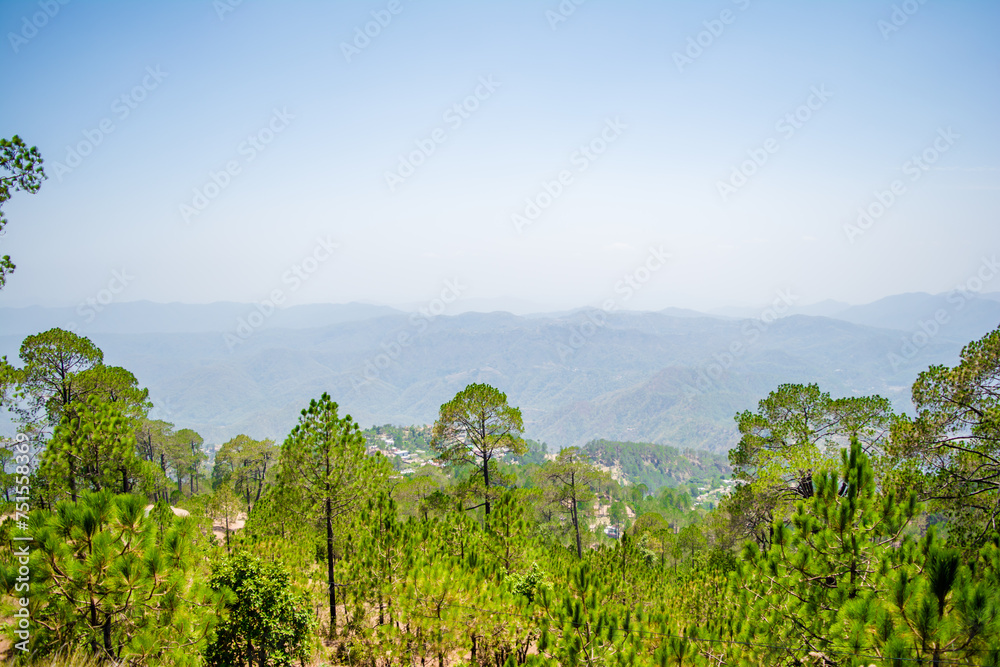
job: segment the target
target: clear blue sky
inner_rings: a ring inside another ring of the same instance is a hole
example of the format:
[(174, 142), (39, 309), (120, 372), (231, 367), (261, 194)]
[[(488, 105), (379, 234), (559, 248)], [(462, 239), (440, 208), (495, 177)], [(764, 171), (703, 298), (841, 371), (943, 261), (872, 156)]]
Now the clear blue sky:
[[(17, 194), (3, 208), (10, 221), (0, 246), (19, 266), (0, 295), (0, 305), (74, 305), (106, 288), (123, 269), (128, 279), (116, 299), (194, 302), (255, 301), (280, 288), (289, 303), (365, 301), (394, 304), (426, 304), (457, 278), (465, 300), (513, 298), (548, 308), (597, 305), (612, 296), (628, 309), (764, 304), (789, 289), (805, 304), (829, 298), (859, 303), (907, 291), (945, 292), (967, 281), (1000, 247), (1000, 5), (994, 2), (781, 2), (770, 0), (694, 2), (586, 1), (558, 22), (559, 2), (241, 2), (73, 2), (5, 0), (0, 6), (0, 136), (18, 134), (41, 151), (50, 177), (36, 196)], [(844, 231), (897, 180), (902, 187), (882, 215), (858, 235)], [(614, 288), (625, 275), (643, 277), (651, 246), (671, 255), (629, 299)], [(435, 148), (409, 176), (386, 183), (419, 144)], [(525, 199), (547, 204), (544, 182), (559, 195), (520, 230), (511, 216), (532, 213)], [(719, 185), (755, 154), (763, 164), (744, 164), (748, 179), (722, 196)], [(287, 276), (304, 261), (315, 271), (299, 286)], [(924, 170), (905, 163), (924, 152), (935, 161)], [(328, 260), (317, 239), (338, 244)], [(71, 168), (80, 143), (88, 154)], [(600, 155), (577, 152), (591, 141)], [(235, 175), (218, 176), (231, 161)]]

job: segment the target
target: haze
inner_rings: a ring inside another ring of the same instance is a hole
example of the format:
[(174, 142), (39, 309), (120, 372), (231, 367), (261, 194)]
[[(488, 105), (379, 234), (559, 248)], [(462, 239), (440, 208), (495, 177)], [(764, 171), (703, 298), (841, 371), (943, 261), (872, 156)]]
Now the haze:
[(36, 196), (18, 192), (3, 208), (10, 221), (0, 249), (19, 265), (0, 296), (0, 306), (75, 306), (113, 286), (115, 301), (256, 302), (280, 289), (287, 304), (363, 302), (420, 308), (460, 284), (452, 307), (521, 304), (521, 310), (599, 306), (609, 298), (627, 309), (753, 307), (792, 292), (800, 304), (832, 299), (861, 304), (902, 292), (942, 293), (971, 283), (998, 250), (1000, 6), (985, 2), (582, 2), (288, 2), (68, 3), (9, 0), (0, 6), (1, 133), (39, 147), (49, 177)]

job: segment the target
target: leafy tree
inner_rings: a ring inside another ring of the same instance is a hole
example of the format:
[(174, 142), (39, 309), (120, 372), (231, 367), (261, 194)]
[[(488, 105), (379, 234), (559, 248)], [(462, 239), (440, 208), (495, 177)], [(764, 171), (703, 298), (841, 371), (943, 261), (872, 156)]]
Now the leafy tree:
[[(30, 649), (40, 656), (73, 647), (85, 647), (96, 658), (118, 664), (142, 665), (153, 664), (194, 665), (221, 610), (222, 598), (200, 583), (194, 569), (196, 561), (191, 551), (193, 522), (180, 520), (166, 531), (158, 542), (155, 522), (145, 515), (143, 498), (130, 495), (115, 496), (107, 490), (82, 494), (78, 502), (61, 501), (54, 511), (35, 510), (30, 514), (29, 527), (35, 546), (31, 549), (29, 610), (33, 628)], [(0, 582), (6, 592), (19, 596), (17, 562), (0, 568)]]
[(851, 438), (856, 438), (869, 455), (879, 454), (886, 443), (893, 416), (888, 400), (877, 396), (834, 399), (814, 385), (783, 384), (761, 401), (757, 414), (746, 411), (735, 416), (742, 438), (736, 449), (729, 452), (735, 478), (755, 485), (755, 490), (773, 486), (786, 497), (809, 498), (813, 492), (813, 475), (822, 471), (836, 471), (841, 450), (847, 446)]
[(227, 553), (230, 552), (230, 523), (234, 521), (239, 517), (240, 509), (240, 501), (238, 496), (234, 493), (231, 482), (226, 481), (216, 487), (206, 509), (209, 516), (214, 520), (219, 520), (223, 522), (225, 531), (225, 542)]
[(154, 484), (154, 495), (157, 499), (168, 497), (168, 456), (174, 436), (173, 429), (173, 424), (160, 420), (142, 419), (136, 433), (137, 441), (137, 449), (140, 457), (150, 464), (150, 469), (160, 471)]
[(725, 517), (729, 528), (736, 537), (742, 539), (753, 539), (761, 549), (767, 550), (770, 545), (779, 493), (774, 488), (766, 488), (756, 492), (751, 484), (740, 484), (727, 496), (722, 499), (716, 513)]
[(909, 465), (900, 472), (901, 484), (918, 487), (922, 496), (945, 510), (951, 518), (950, 530), (972, 544), (982, 544), (1000, 524), (1000, 328), (963, 348), (959, 365), (952, 368), (941, 365), (931, 367), (917, 377), (912, 392), (917, 417), (900, 416), (893, 433), (893, 453), (906, 458)]
[(538, 471), (538, 475), (547, 483), (548, 489), (547, 498), (548, 502), (556, 505), (569, 516), (574, 532), (577, 556), (583, 558), (579, 513), (582, 506), (593, 503), (595, 497), (594, 488), (604, 481), (608, 475), (596, 468), (579, 448), (571, 447), (561, 450), (554, 461), (548, 462)]
[(439, 416), (434, 426), (434, 438), (432, 444), (440, 459), (451, 465), (468, 465), (474, 469), (474, 476), (482, 481), (482, 505), (488, 522), (491, 508), (491, 473), (497, 456), (510, 452), (520, 455), (527, 453), (527, 448), (521, 436), (523, 421), (520, 410), (508, 405), (506, 394), (486, 384), (470, 384), (450, 401), (441, 406)]
[(204, 440), (199, 434), (191, 429), (184, 428), (176, 432), (175, 437), (178, 449), (178, 453), (175, 463), (178, 476), (178, 489), (182, 487), (182, 474), (187, 474), (190, 486), (189, 490), (192, 495), (198, 492), (198, 485), (199, 471), (203, 462), (208, 458), (202, 447)]
[(16, 413), (24, 426), (53, 425), (60, 423), (65, 406), (85, 398), (90, 388), (88, 384), (79, 380), (81, 374), (103, 363), (103, 352), (88, 339), (58, 328), (25, 338), (18, 354), (24, 366), (20, 369), (7, 366), (8, 383), (16, 387), (15, 398), (24, 401), (8, 407)]
[(621, 525), (627, 517), (627, 509), (625, 503), (619, 500), (615, 500), (610, 505), (608, 513), (610, 522), (616, 529), (616, 537), (620, 537), (622, 533)]
[(587, 563), (580, 563), (571, 573), (567, 586), (559, 592), (550, 593), (543, 587), (540, 592), (540, 635), (537, 645), (538, 651), (560, 665), (575, 665), (630, 664), (627, 660), (617, 662), (631, 653), (633, 658), (642, 632), (641, 615), (634, 615), (633, 610), (618, 610), (605, 603), (610, 588)]
[(334, 520), (352, 510), (378, 490), (387, 476), (387, 463), (382, 456), (367, 457), (364, 438), (358, 426), (349, 415), (338, 417), (338, 405), (325, 392), (319, 400), (313, 399), (308, 407), (302, 411), (299, 421), (281, 447), (280, 458), (279, 484), (288, 492), (289, 506), (311, 520), (318, 519), (326, 535), (326, 548), (329, 604), (331, 617), (330, 636), (335, 636), (337, 629), (337, 604), (334, 550)]
[(442, 495), (447, 506), (452, 502), (441, 489), (449, 482), (446, 477), (437, 467), (426, 465), (419, 469), (415, 474), (407, 476), (396, 485), (392, 492), (393, 497), (399, 499), (401, 507), (415, 516), (422, 516), (427, 518), (431, 511), (443, 509), (436, 505)]
[(58, 328), (54, 328), (45, 332), (26, 337), (21, 346), (19, 353), (23, 366), (16, 369), (4, 360), (0, 361), (0, 372), (5, 378), (5, 384), (14, 391), (8, 399), (1, 395), (26, 431), (36, 431), (59, 424), (67, 405), (83, 401), (92, 395), (100, 397), (104, 401), (118, 403), (121, 412), (136, 419), (145, 417), (152, 405), (148, 402), (148, 389), (140, 388), (134, 375), (123, 368), (103, 365), (103, 352), (87, 338)]
[(86, 401), (78, 401), (66, 407), (62, 414), (62, 419), (42, 455), (38, 473), (50, 482), (50, 494), (55, 497), (67, 492), (74, 503), (82, 490), (99, 491), (105, 489), (118, 493), (128, 493), (134, 489), (136, 482), (149, 481), (150, 471), (137, 456), (134, 426), (121, 412), (118, 404), (106, 402), (92, 394)]
[(295, 661), (304, 661), (307, 656), (307, 638), (316, 620), (309, 611), (307, 596), (294, 592), (288, 571), (279, 563), (267, 562), (241, 551), (225, 559), (214, 568), (210, 581), (211, 590), (232, 595), (227, 605), (228, 616), (219, 625), (205, 653), (207, 664), (212, 667), (254, 666), (263, 667), (288, 667)]
[(137, 421), (144, 419), (152, 407), (152, 403), (148, 399), (148, 389), (139, 387), (137, 379), (130, 371), (121, 367), (107, 366), (102, 363), (95, 366), (80, 375), (81, 393), (85, 395), (96, 395), (109, 402), (116, 403), (124, 414)]
[(707, 539), (701, 529), (697, 524), (692, 524), (681, 529), (678, 534), (677, 539), (677, 545), (680, 550), (689, 552), (689, 557), (693, 559), (696, 553), (707, 546)]
[(224, 481), (232, 481), (235, 491), (243, 496), (248, 514), (254, 502), (260, 499), (273, 462), (277, 458), (278, 450), (273, 441), (268, 439), (257, 441), (241, 434), (223, 444), (216, 456), (213, 472), (213, 483)]
[[(0, 138), (0, 208), (11, 196), (12, 192), (23, 191), (33, 194), (37, 192), (46, 176), (42, 165), (43, 161), (36, 147), (28, 148), (17, 134), (10, 139)], [(0, 290), (4, 287), (7, 276), (16, 269), (8, 254), (0, 258)], [(7, 221), (0, 209), (0, 237)]]

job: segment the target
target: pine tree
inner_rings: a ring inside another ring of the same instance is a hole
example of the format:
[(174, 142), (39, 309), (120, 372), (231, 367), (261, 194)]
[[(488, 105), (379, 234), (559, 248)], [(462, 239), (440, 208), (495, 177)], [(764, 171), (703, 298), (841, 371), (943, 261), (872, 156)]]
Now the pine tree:
[[(136, 665), (154, 664), (197, 665), (197, 658), (222, 609), (222, 597), (209, 591), (195, 571), (196, 560), (191, 550), (194, 523), (180, 519), (165, 530), (161, 539), (155, 522), (145, 515), (143, 499), (130, 495), (115, 496), (107, 490), (82, 494), (78, 502), (62, 501), (54, 511), (37, 510), (31, 513), (29, 529), (37, 545), (30, 554), (30, 612), (34, 627), (30, 648), (38, 655), (44, 655), (69, 647), (83, 647), (97, 659)], [(14, 594), (17, 578), (17, 566), (5, 566), (0, 573), (4, 590)]]
[(329, 636), (334, 637), (337, 631), (337, 602), (335, 568), (334, 521), (357, 507), (380, 488), (388, 474), (387, 463), (382, 456), (367, 457), (364, 439), (357, 424), (348, 415), (342, 418), (338, 414), (338, 407), (325, 392), (319, 400), (312, 400), (308, 408), (302, 411), (299, 421), (281, 447), (279, 483), (288, 493), (289, 509), (298, 512), (308, 520), (317, 523), (325, 533), (329, 608), (331, 617)]

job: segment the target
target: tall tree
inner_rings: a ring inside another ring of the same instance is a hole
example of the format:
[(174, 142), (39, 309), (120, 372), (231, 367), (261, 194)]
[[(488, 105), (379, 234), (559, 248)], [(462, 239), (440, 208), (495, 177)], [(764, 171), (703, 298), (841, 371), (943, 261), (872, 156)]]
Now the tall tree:
[(358, 426), (349, 415), (339, 417), (337, 404), (325, 393), (317, 400), (313, 398), (308, 408), (302, 410), (299, 421), (281, 447), (279, 466), (279, 484), (286, 493), (290, 509), (296, 510), (312, 522), (318, 518), (326, 537), (328, 592), (331, 620), (329, 633), (332, 638), (337, 632), (337, 603), (335, 569), (334, 521), (353, 510), (370, 497), (382, 486), (388, 475), (388, 462), (379, 455), (367, 457), (365, 440)]
[(598, 469), (579, 448), (571, 447), (561, 450), (554, 461), (548, 462), (538, 470), (538, 475), (547, 483), (548, 491), (547, 498), (549, 502), (558, 506), (570, 519), (574, 531), (577, 556), (582, 559), (582, 545), (580, 529), (580, 508), (587, 503), (592, 503), (595, 497), (594, 488), (604, 482), (608, 474)]
[[(15, 135), (10, 140), (0, 138), (0, 237), (7, 222), (2, 211), (2, 206), (11, 196), (13, 192), (23, 191), (33, 194), (37, 192), (46, 176), (42, 165), (43, 161), (36, 147), (28, 148), (19, 136)], [(0, 290), (4, 287), (7, 276), (16, 269), (8, 254), (0, 258)]]
[(127, 369), (103, 365), (103, 352), (87, 338), (59, 328), (54, 328), (47, 331), (26, 337), (19, 351), (22, 367), (16, 368), (7, 363), (6, 359), (0, 360), (0, 382), (9, 388), (0, 397), (15, 415), (25, 431), (38, 432), (59, 423), (66, 407), (77, 401), (83, 401), (93, 394), (105, 401), (117, 403), (121, 411), (127, 416), (138, 419), (144, 417), (152, 406), (148, 399), (148, 390), (139, 387), (137, 379)]
[(981, 544), (991, 533), (1000, 531), (1000, 328), (963, 348), (959, 365), (952, 368), (941, 365), (933, 366), (919, 375), (911, 390), (917, 417), (901, 416), (894, 427), (892, 452), (907, 459), (909, 466), (900, 471), (901, 484), (918, 488), (923, 498), (933, 501), (953, 518), (951, 532), (974, 544)]
[(54, 328), (45, 332), (30, 336), (23, 341), (19, 353), (23, 366), (19, 369), (8, 367), (9, 384), (17, 388), (14, 397), (16, 402), (8, 406), (18, 417), (23, 426), (27, 427), (59, 424), (64, 407), (85, 397), (92, 386), (79, 380), (81, 374), (103, 363), (103, 352), (87, 338), (58, 328)]
[(173, 424), (160, 420), (143, 419), (137, 431), (137, 447), (140, 457), (150, 464), (150, 469), (158, 469), (159, 473), (154, 487), (154, 493), (157, 499), (168, 498), (167, 455), (173, 436)]
[(51, 484), (50, 494), (56, 497), (65, 493), (75, 502), (83, 490), (99, 491), (109, 489), (116, 493), (132, 492), (137, 481), (149, 479), (150, 471), (137, 456), (134, 424), (120, 410), (117, 404), (104, 401), (96, 396), (90, 396), (87, 400), (74, 402), (63, 412), (63, 416), (41, 457), (39, 474)]
[(225, 533), (225, 544), (228, 554), (230, 550), (230, 524), (238, 518), (241, 509), (240, 500), (233, 490), (231, 482), (227, 481), (220, 484), (215, 488), (212, 496), (209, 500), (206, 507), (207, 514), (211, 517), (213, 521), (218, 520), (222, 522)]
[(837, 471), (840, 459), (840, 451), (847, 448), (851, 438), (856, 438), (866, 453), (873, 456), (883, 452), (894, 416), (889, 401), (878, 396), (833, 399), (816, 385), (783, 384), (761, 401), (757, 413), (746, 411), (735, 416), (742, 439), (729, 455), (736, 479), (753, 485), (756, 492), (770, 487), (787, 498), (809, 498), (813, 493), (813, 476), (821, 472)]
[(487, 523), (491, 507), (491, 473), (495, 466), (495, 459), (505, 453), (523, 454), (527, 452), (527, 447), (521, 436), (523, 429), (523, 421), (520, 409), (508, 405), (506, 394), (487, 384), (470, 384), (450, 401), (441, 406), (438, 420), (435, 424), (432, 445), (442, 461), (452, 465), (468, 465), (474, 468), (474, 476), (483, 482), (483, 503), (474, 507), (484, 506)]
[(248, 515), (252, 507), (260, 498), (273, 463), (277, 456), (278, 450), (273, 441), (268, 439), (258, 441), (241, 434), (223, 444), (216, 456), (213, 472), (213, 481), (224, 480), (231, 480), (234, 486), (234, 490), (244, 498)]
[(123, 413), (136, 420), (140, 420), (146, 417), (152, 407), (152, 403), (148, 399), (148, 389), (140, 387), (137, 380), (133, 374), (125, 368), (114, 366), (107, 366), (101, 363), (79, 374), (79, 383), (81, 392), (85, 395), (97, 395), (106, 401), (116, 403)]
[[(180, 448), (185, 448), (191, 454), (186, 460), (186, 467), (183, 472), (188, 475), (189, 483), (189, 490), (192, 496), (198, 492), (198, 483), (199, 473), (202, 463), (207, 460), (207, 455), (202, 448), (204, 441), (201, 435), (191, 429), (184, 428), (176, 432), (175, 437)], [(179, 471), (178, 476), (178, 484), (181, 485), (181, 476)]]

